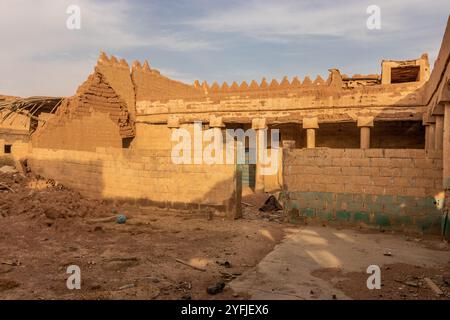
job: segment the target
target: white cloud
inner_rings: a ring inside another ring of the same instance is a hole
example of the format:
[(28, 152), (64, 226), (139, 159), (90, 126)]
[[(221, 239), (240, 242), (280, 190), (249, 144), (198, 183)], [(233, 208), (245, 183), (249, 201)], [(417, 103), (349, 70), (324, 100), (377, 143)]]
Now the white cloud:
[[(145, 31), (134, 29), (131, 13), (133, 3), (119, 0), (98, 2), (85, 0), (1, 0), (0, 5), (0, 41), (2, 45), (0, 52), (0, 75), (0, 94), (21, 95), (71, 95), (93, 69), (96, 57), (100, 50), (113, 53), (118, 50), (142, 47), (150, 47), (176, 51), (203, 50), (212, 48), (209, 42), (199, 39), (193, 39), (182, 33), (163, 33), (159, 30), (151, 30)], [(68, 30), (65, 22), (69, 16), (66, 12), (67, 7), (74, 4), (81, 8), (81, 30)]]
[[(317, 1), (300, 1), (288, 0), (227, 2), (225, 7), (217, 3), (205, 5), (193, 2), (189, 12), (170, 12), (171, 2), (138, 2), (119, 0), (104, 1), (80, 0), (0, 0), (0, 76), (0, 94), (21, 95), (71, 95), (92, 70), (100, 49), (108, 53), (141, 52), (145, 49), (152, 49), (162, 56), (171, 50), (169, 61), (162, 72), (176, 79), (192, 82), (194, 77), (190, 73), (196, 66), (215, 74), (213, 78), (220, 78), (221, 73), (229, 74), (215, 59), (222, 61), (242, 61), (234, 58), (237, 53), (266, 58), (265, 67), (276, 71), (279, 60), (293, 51), (279, 52), (276, 43), (292, 43), (291, 50), (303, 51), (301, 36), (316, 40), (319, 45), (308, 49), (321, 50), (321, 42), (331, 37), (353, 41), (354, 47), (363, 47), (366, 41), (379, 40), (380, 45), (389, 42), (398, 49), (398, 54), (436, 50), (436, 37), (429, 37), (435, 21), (429, 17), (448, 13), (450, 3), (446, 0), (397, 0), (351, 0), (343, 2), (329, 0)], [(370, 32), (366, 29), (367, 5), (376, 4), (381, 7), (382, 29), (380, 33)], [(72, 4), (80, 5), (81, 11), (81, 30), (70, 30), (66, 29), (67, 7)], [(401, 41), (399, 35), (421, 40), (407, 45)], [(201, 51), (223, 49), (227, 57), (220, 51), (216, 51), (210, 56), (206, 53), (196, 56)], [(234, 73), (250, 68), (246, 65), (236, 65)], [(263, 53), (258, 55), (260, 41), (267, 42)], [(196, 19), (185, 21), (192, 13), (204, 15)], [(345, 51), (336, 44), (336, 50)], [(191, 61), (191, 65), (186, 66), (186, 61)]]
[(366, 21), (369, 16), (366, 12), (367, 7), (373, 4), (378, 5), (381, 9), (382, 30), (386, 30), (391, 34), (397, 32), (406, 32), (404, 22), (412, 11), (419, 16), (429, 10), (437, 11), (437, 8), (449, 8), (448, 0), (434, 0), (432, 7), (429, 1), (421, 0), (407, 0), (347, 1), (343, 2), (333, 1), (325, 2), (293, 1), (262, 1), (250, 0), (227, 9), (213, 10), (205, 16), (186, 22), (187, 24), (205, 31), (212, 31), (220, 33), (237, 33), (269, 42), (286, 42), (296, 37), (303, 36), (318, 36), (337, 37), (370, 41), (372, 37), (367, 37), (368, 31), (366, 27)]

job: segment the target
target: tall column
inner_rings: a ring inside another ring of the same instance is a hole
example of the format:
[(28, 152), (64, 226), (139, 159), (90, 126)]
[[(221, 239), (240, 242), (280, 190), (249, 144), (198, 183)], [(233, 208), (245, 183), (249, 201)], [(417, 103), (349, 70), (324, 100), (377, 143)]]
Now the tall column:
[(315, 148), (316, 145), (315, 140), (315, 132), (319, 127), (318, 122), (318, 118), (316, 117), (310, 117), (306, 118), (303, 118), (303, 129), (306, 129), (307, 137), (307, 148)]
[(435, 148), (435, 123), (429, 123), (428, 128), (428, 149), (430, 150), (434, 150)]
[(315, 148), (315, 130), (317, 129), (312, 129), (308, 128), (307, 131), (307, 148)]
[(435, 137), (436, 133), (435, 126), (436, 119), (435, 116), (431, 116), (427, 111), (423, 115), (423, 122), (422, 122), (425, 127), (425, 149), (428, 150), (434, 150), (435, 148)]
[[(176, 131), (179, 127), (180, 129), (180, 122), (178, 117), (173, 116), (169, 116), (168, 120), (167, 121), (167, 127), (171, 129), (171, 133), (173, 136), (175, 129)], [(172, 147), (177, 143), (171, 140), (173, 139), (170, 139), (170, 140)]]
[(264, 129), (266, 129), (266, 120), (263, 118), (256, 118), (252, 120), (252, 129), (255, 130), (256, 136), (256, 161), (255, 184), (255, 192), (264, 192), (264, 177), (261, 173), (262, 163), (262, 157), (261, 159), (262, 152), (266, 152), (266, 150), (262, 150), (263, 147), (261, 139), (264, 137)]
[(444, 109), (443, 133), (443, 186), (446, 190), (450, 189), (450, 103), (446, 103)]
[(370, 128), (374, 126), (374, 120), (373, 116), (359, 116), (357, 120), (357, 125), (360, 129), (360, 148), (362, 149), (366, 149), (370, 148)]
[(435, 149), (440, 150), (442, 150), (443, 146), (443, 140), (444, 120), (444, 116), (442, 115), (438, 115), (436, 116), (435, 133)]
[[(219, 154), (215, 154), (216, 160), (220, 163), (225, 160), (224, 159), (224, 144), (225, 142), (222, 135), (222, 128), (226, 127), (224, 125), (222, 117), (217, 117), (213, 115), (211, 115), (209, 119), (209, 126), (213, 131), (213, 139), (216, 152), (219, 152)], [(220, 152), (217, 150), (221, 148)]]
[(429, 150), (429, 139), (430, 141), (429, 132), (429, 124), (423, 124), (423, 125), (425, 128), (425, 150)]

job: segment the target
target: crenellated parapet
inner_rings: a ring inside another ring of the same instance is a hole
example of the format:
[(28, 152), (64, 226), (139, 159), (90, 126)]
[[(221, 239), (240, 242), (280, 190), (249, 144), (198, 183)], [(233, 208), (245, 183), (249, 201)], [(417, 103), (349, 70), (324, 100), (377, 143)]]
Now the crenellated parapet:
[[(313, 81), (308, 75), (302, 81), (297, 77), (292, 78), (290, 81), (286, 75), (279, 82), (276, 78), (269, 81), (265, 78), (258, 82), (255, 80), (251, 80), (248, 84), (247, 80), (240, 83), (234, 81), (230, 84), (225, 81), (220, 85), (216, 80), (210, 85), (204, 80), (200, 86), (200, 81), (196, 80), (194, 83), (194, 87), (203, 89), (207, 96), (213, 99), (224, 98), (231, 96), (253, 97), (276, 96), (281, 96), (306, 90), (310, 91), (319, 90), (328, 90), (332, 87), (336, 89), (336, 84), (340, 83), (336, 81), (331, 81), (332, 77), (325, 81), (319, 74)], [(340, 90), (343, 86), (342, 80)]]
[(128, 111), (132, 120), (134, 120), (136, 111), (135, 106), (136, 105), (134, 84), (133, 84), (130, 73), (130, 68), (125, 59), (118, 60), (113, 54), (109, 57), (103, 52), (101, 52), (96, 64), (95, 71), (103, 75), (111, 86), (122, 99), (126, 102)]
[[(160, 71), (151, 67), (148, 61), (135, 61), (130, 65), (123, 59), (119, 60), (113, 56), (108, 57), (103, 51), (100, 56), (96, 67), (109, 78), (113, 78), (112, 85), (118, 83), (118, 93), (137, 107), (137, 109), (157, 101), (164, 102), (173, 100), (196, 101), (219, 101), (232, 98), (251, 99), (269, 98), (296, 97), (307, 95), (323, 97), (330, 96), (339, 96), (349, 90), (360, 88), (371, 87), (375, 89), (381, 84), (381, 75), (354, 75), (350, 77), (342, 74), (338, 69), (329, 69), (329, 74), (326, 80), (320, 75), (313, 77), (307, 75), (302, 78), (296, 76), (292, 78), (285, 76), (280, 79), (269, 79), (263, 78), (259, 80), (224, 82), (220, 83), (216, 81), (211, 82), (195, 80), (192, 84), (187, 84), (162, 75)], [(127, 89), (123, 89), (124, 82), (128, 82)], [(114, 81), (120, 76), (122, 80)], [(129, 81), (123, 80), (128, 77)]]
[[(191, 85), (171, 79), (152, 67), (148, 61), (135, 61), (129, 64), (124, 60), (101, 53), (95, 70), (103, 75), (105, 79), (124, 101), (131, 107), (130, 118), (134, 124), (134, 111), (144, 121), (167, 122), (167, 115), (175, 115), (181, 119), (188, 119), (192, 113), (192, 120), (204, 114), (206, 121), (209, 114), (226, 114), (237, 121), (243, 121), (253, 116), (262, 114), (272, 121), (284, 121), (293, 117), (300, 120), (305, 109), (311, 116), (315, 111), (322, 121), (338, 118), (345, 122), (352, 118), (357, 110), (370, 108), (375, 114), (381, 108), (384, 116), (389, 117), (392, 111), (386, 106), (405, 106), (400, 113), (394, 111), (396, 117), (415, 117), (417, 112), (416, 107), (421, 97), (420, 82), (382, 86), (380, 75), (357, 75), (349, 76), (341, 74), (338, 69), (329, 69), (329, 76), (325, 79), (321, 76), (290, 77), (286, 76), (278, 79), (268, 79), (225, 82), (220, 83), (195, 80)], [(341, 110), (345, 116), (337, 116), (337, 109)], [(333, 112), (327, 113), (330, 108)]]

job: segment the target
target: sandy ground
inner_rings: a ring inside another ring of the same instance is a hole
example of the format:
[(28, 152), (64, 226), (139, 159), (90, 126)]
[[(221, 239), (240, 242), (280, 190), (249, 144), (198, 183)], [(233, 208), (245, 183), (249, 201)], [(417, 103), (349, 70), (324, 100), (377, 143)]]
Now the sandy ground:
[[(25, 178), (17, 174), (0, 174), (0, 299), (275, 299), (412, 299), (449, 299), (449, 289), (445, 282), (450, 274), (450, 253), (447, 246), (436, 239), (410, 238), (397, 234), (371, 233), (352, 230), (339, 230), (327, 227), (294, 226), (278, 222), (278, 214), (259, 213), (247, 206), (243, 219), (231, 221), (215, 216), (211, 219), (205, 215), (140, 207), (115, 206), (98, 200), (89, 200), (51, 181), (31, 176)], [(382, 270), (382, 290), (367, 290), (365, 268), (371, 264), (378, 264)], [(81, 267), (81, 290), (68, 290), (66, 286), (68, 275), (66, 271), (69, 264)], [(99, 218), (113, 216), (124, 213), (128, 218), (126, 224), (118, 224), (114, 221), (99, 222)], [(424, 281), (425, 276), (433, 280), (445, 293), (438, 298)], [(220, 282), (225, 282), (225, 290), (215, 295), (208, 294), (206, 289)], [(192, 265), (181, 264), (177, 259)]]
[[(230, 221), (216, 216), (210, 220), (205, 216), (150, 208), (116, 207), (97, 201), (84, 199), (78, 193), (55, 186), (53, 182), (38, 181), (0, 175), (0, 180), (16, 191), (3, 190), (0, 194), (0, 299), (218, 299), (241, 299), (246, 297), (236, 295), (226, 286), (224, 291), (216, 295), (206, 293), (206, 288), (222, 281), (226, 283), (253, 267), (281, 240), (283, 233), (281, 225), (257, 219)], [(77, 265), (81, 268), (82, 290), (68, 290), (66, 286), (68, 265)], [(117, 213), (124, 213), (130, 219), (122, 225), (113, 222), (94, 222), (100, 217), (107, 217)], [(179, 263), (177, 258), (207, 271), (201, 271)]]
[[(450, 253), (448, 244), (435, 238), (412, 238), (399, 234), (390, 234), (375, 232), (363, 232), (355, 230), (338, 230), (333, 228), (308, 226), (297, 228), (286, 228), (287, 235), (281, 243), (259, 263), (257, 267), (232, 282), (230, 286), (237, 292), (249, 294), (252, 299), (450, 299), (450, 282)], [(366, 273), (369, 265), (378, 265), (381, 271), (381, 289), (368, 290), (366, 282), (370, 274)], [(430, 278), (443, 292), (442, 296), (436, 295), (426, 283), (425, 278)]]

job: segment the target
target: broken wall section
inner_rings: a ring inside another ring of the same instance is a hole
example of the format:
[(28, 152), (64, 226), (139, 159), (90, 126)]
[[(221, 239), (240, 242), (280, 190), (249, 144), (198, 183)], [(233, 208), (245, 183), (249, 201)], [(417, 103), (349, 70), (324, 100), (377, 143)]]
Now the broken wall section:
[(315, 149), (301, 149), (283, 150), (283, 196), (286, 217), (292, 222), (305, 221), (346, 225), (373, 226), (384, 229), (410, 230), (437, 234), (441, 233), (442, 214), (441, 210), (443, 198), (442, 185), (442, 152), (410, 149), (338, 149), (319, 148)]
[(96, 147), (110, 147), (121, 148), (123, 144), (123, 139), (128, 139), (133, 138), (135, 132), (128, 111), (126, 103), (120, 98), (101, 73), (96, 71), (79, 88), (76, 95), (64, 101), (57, 111), (55, 115), (46, 119), (45, 123), (36, 130), (32, 137), (32, 143), (34, 147), (78, 150), (95, 151)]
[(64, 150), (54, 150), (42, 148), (33, 148), (28, 163), (32, 171), (45, 177), (54, 179), (62, 184), (80, 191), (86, 196), (124, 201), (141, 205), (146, 205), (194, 211), (201, 210), (214, 210), (233, 218), (240, 216), (240, 199), (239, 182), (234, 165), (177, 165), (172, 162), (170, 150), (145, 150), (105, 148), (97, 148), (96, 152)]
[(97, 62), (96, 71), (100, 72), (105, 78), (108, 83), (114, 90), (118, 97), (125, 102), (131, 120), (134, 121), (136, 112), (135, 103), (135, 94), (134, 85), (131, 78), (130, 68), (127, 62), (122, 58), (119, 62), (115, 56), (108, 58), (104, 52), (102, 52)]

